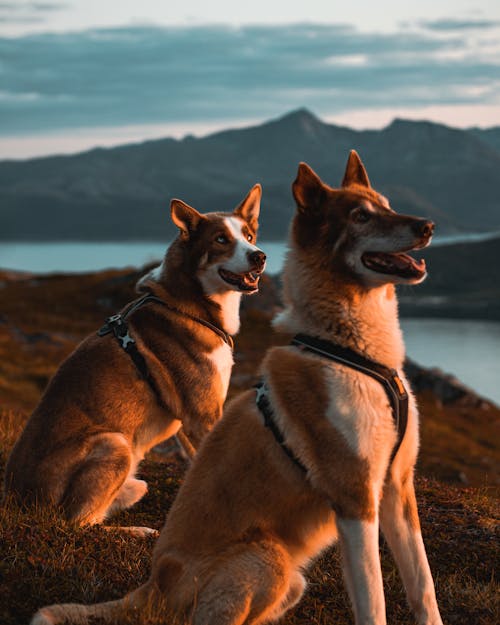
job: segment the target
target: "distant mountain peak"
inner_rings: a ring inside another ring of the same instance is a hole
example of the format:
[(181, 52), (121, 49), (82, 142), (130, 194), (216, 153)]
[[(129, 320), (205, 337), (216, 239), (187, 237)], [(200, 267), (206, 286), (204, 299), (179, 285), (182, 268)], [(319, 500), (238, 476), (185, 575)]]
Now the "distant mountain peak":
[(293, 110), (278, 119), (285, 120), (306, 121), (310, 121), (321, 122), (321, 120), (308, 109), (303, 107)]
[(323, 125), (323, 122), (307, 108), (299, 108), (288, 113), (276, 119), (276, 123), (295, 125), (305, 128), (309, 128)]

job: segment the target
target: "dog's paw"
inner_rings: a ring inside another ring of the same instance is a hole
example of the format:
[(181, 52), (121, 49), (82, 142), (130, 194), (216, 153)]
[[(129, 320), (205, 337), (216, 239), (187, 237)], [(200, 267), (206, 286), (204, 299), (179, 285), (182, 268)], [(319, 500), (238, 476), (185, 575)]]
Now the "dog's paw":
[(130, 527), (123, 527), (119, 529), (128, 533), (133, 536), (141, 538), (146, 538), (151, 536), (155, 538), (159, 536), (159, 531), (155, 529), (144, 526), (132, 526)]
[(34, 615), (30, 622), (30, 625), (55, 625), (56, 621), (48, 608), (42, 608)]

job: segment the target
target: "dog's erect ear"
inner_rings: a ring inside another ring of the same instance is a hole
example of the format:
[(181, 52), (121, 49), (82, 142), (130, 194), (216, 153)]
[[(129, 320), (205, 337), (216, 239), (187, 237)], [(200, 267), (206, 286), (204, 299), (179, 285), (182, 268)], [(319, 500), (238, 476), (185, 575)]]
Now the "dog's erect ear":
[(171, 204), (171, 217), (173, 222), (180, 230), (183, 238), (189, 238), (190, 234), (195, 231), (201, 221), (206, 219), (206, 217), (179, 199), (172, 199)]
[(240, 217), (246, 221), (255, 232), (258, 228), (258, 219), (260, 211), (260, 205), (262, 193), (262, 188), (260, 184), (256, 184), (249, 192), (245, 199), (241, 203), (234, 211), (235, 215)]
[(341, 186), (346, 187), (352, 184), (356, 184), (367, 187), (371, 187), (369, 179), (365, 168), (359, 156), (355, 150), (350, 150), (345, 172)]
[(298, 208), (300, 212), (316, 211), (320, 208), (325, 196), (325, 185), (316, 173), (305, 163), (301, 162), (299, 165), (297, 176), (292, 186), (293, 194)]

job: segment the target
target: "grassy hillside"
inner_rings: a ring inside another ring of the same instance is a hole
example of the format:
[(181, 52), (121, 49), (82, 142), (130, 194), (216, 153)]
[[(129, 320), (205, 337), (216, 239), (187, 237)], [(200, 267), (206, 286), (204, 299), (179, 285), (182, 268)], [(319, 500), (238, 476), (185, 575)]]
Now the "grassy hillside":
[[(422, 446), (417, 487), (424, 537), (436, 583), (437, 593), (445, 623), (495, 625), (499, 618), (498, 588), (493, 569), (498, 561), (498, 513), (495, 484), (499, 484), (499, 453), (493, 442), (498, 434), (500, 410), (494, 406), (476, 407), (468, 403), (444, 404), (428, 390), (418, 396), (422, 414)], [(0, 275), (0, 475), (10, 449), (46, 383), (60, 362), (86, 334), (96, 330), (105, 318), (133, 296), (133, 285), (139, 274), (125, 271), (110, 271), (97, 274), (27, 278), (5, 274)], [(96, 528), (81, 530), (33, 510), (21, 511), (11, 504), (0, 506), (0, 622), (5, 625), (25, 624), (33, 612), (43, 604), (65, 601), (92, 602), (119, 597), (147, 579), (153, 540), (142, 541)], [(338, 553), (334, 549), (323, 556), (307, 574), (310, 584), (306, 599), (282, 622), (287, 625), (325, 625), (333, 622), (346, 625), (353, 622), (341, 575)], [(246, 299), (242, 331), (237, 341), (236, 361), (230, 394), (251, 385), (257, 365), (267, 345), (287, 339), (272, 333), (269, 324), (270, 312), (276, 300), (273, 283), (265, 280), (261, 295)], [(183, 461), (151, 454), (140, 468), (150, 487), (147, 496), (135, 507), (112, 518), (112, 524), (147, 525), (160, 528), (186, 470)], [(389, 624), (408, 625), (412, 622), (397, 573), (384, 542), (381, 547)], [(160, 624), (152, 616), (151, 623)]]

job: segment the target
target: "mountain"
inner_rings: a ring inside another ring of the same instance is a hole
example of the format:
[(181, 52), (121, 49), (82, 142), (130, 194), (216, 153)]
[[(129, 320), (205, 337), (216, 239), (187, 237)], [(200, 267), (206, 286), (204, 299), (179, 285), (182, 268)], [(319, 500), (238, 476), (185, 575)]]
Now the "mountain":
[(75, 155), (0, 162), (0, 193), (1, 219), (0, 238), (14, 240), (166, 240), (175, 230), (170, 222), (168, 207), (170, 198), (179, 197), (201, 210), (227, 210), (236, 205), (256, 181), (263, 183), (262, 234), (267, 239), (283, 239), (294, 208), (290, 188), (300, 160), (308, 162), (325, 181), (335, 186), (341, 179), (348, 152), (351, 148), (357, 149), (365, 162), (373, 185), (388, 196), (396, 210), (430, 217), (438, 223), (438, 233), (500, 229), (497, 182), (500, 165), (500, 152), (478, 131), (458, 130), (434, 123), (397, 120), (382, 130), (358, 131), (325, 123), (306, 110), (302, 109), (258, 126), (220, 132), (202, 138), (164, 139), (106, 149), (96, 149)]
[(488, 240), (433, 246), (417, 254), (425, 259), (429, 274), (423, 283), (415, 287), (401, 287), (399, 293), (400, 311), (403, 316), (466, 318), (500, 320), (500, 274), (496, 269), (500, 255), (500, 236)]
[(480, 139), (487, 143), (497, 151), (500, 152), (500, 126), (485, 129), (475, 128), (471, 128), (470, 132)]

